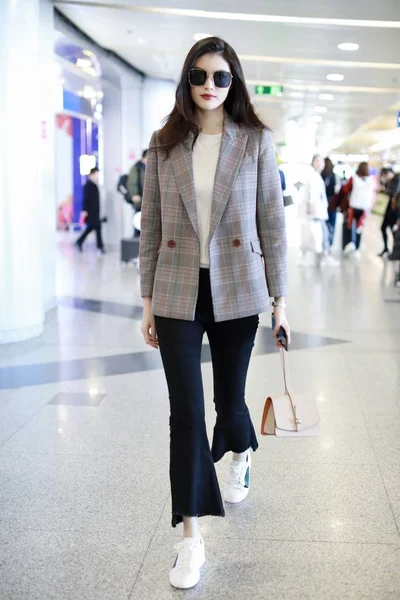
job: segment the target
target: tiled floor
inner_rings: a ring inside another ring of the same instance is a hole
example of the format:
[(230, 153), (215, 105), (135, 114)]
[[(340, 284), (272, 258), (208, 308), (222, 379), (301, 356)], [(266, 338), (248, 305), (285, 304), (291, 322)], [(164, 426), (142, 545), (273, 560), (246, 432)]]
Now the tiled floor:
[[(294, 209), (289, 209), (291, 288), (288, 311), (294, 334), (291, 368), (293, 388), (316, 394), (321, 417), (321, 437), (310, 439), (259, 439), (260, 447), (253, 460), (252, 491), (243, 505), (227, 507), (226, 519), (205, 518), (201, 521), (207, 556), (202, 581), (196, 589), (181, 593), (169, 587), (168, 575), (180, 531), (171, 529), (168, 472), (168, 400), (159, 356), (144, 345), (140, 333), (140, 297), (137, 270), (120, 267), (116, 252), (98, 258), (92, 249), (79, 256), (67, 242), (60, 241), (58, 271), (59, 308), (49, 313), (42, 338), (0, 349), (0, 600), (161, 600), (177, 597), (206, 600), (252, 600), (273, 598), (277, 600), (400, 600), (400, 291), (392, 286), (392, 266), (375, 257), (380, 248), (378, 221), (370, 219), (361, 262), (345, 261), (339, 269), (298, 268), (296, 264), (297, 229)], [(264, 315), (249, 373), (247, 398), (257, 430), (265, 396), (282, 391), (278, 357), (268, 332), (269, 317)], [(209, 431), (213, 427), (211, 367), (208, 346), (204, 346), (203, 365)], [(216, 466), (221, 482), (225, 478), (228, 457)]]

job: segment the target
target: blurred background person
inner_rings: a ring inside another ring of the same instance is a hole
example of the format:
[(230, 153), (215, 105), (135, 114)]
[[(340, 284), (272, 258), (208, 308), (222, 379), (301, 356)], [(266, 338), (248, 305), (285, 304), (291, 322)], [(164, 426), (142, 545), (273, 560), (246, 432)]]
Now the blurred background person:
[(76, 245), (81, 253), (82, 251), (82, 247), (85, 240), (92, 231), (96, 232), (97, 247), (100, 252), (104, 254), (105, 252), (102, 238), (100, 212), (100, 197), (98, 184), (99, 180), (99, 169), (95, 167), (91, 169), (87, 182), (84, 184), (83, 197), (83, 209), (81, 215), (82, 220), (86, 225), (86, 229), (78, 239)]
[(399, 174), (394, 175), (393, 171), (390, 169), (382, 169), (381, 174), (380, 181), (382, 189), (388, 197), (388, 200), (384, 216), (381, 227), (382, 236), (384, 245), (382, 252), (380, 252), (378, 256), (382, 257), (389, 253), (387, 229), (389, 229), (392, 233), (397, 221), (396, 198), (398, 193), (400, 193), (400, 178)]
[[(148, 149), (145, 149), (140, 160), (135, 163), (131, 168), (128, 175), (127, 185), (128, 191), (131, 197), (134, 210), (137, 212), (141, 211), (145, 175), (147, 160)], [(135, 228), (134, 235), (137, 236), (140, 234), (139, 230)]]
[(302, 247), (303, 255), (301, 264), (310, 265), (315, 264), (315, 260), (311, 263), (306, 260), (306, 251), (312, 251), (321, 257), (320, 266), (338, 266), (339, 262), (334, 259), (330, 254), (330, 250), (329, 231), (327, 226), (328, 216), (328, 203), (324, 181), (321, 176), (325, 163), (324, 158), (318, 154), (313, 157), (312, 164), (312, 169), (309, 175), (305, 188), (303, 201), (305, 210), (306, 219), (303, 223), (302, 230)]
[(375, 184), (373, 179), (370, 175), (369, 166), (367, 162), (361, 162), (356, 172), (342, 188), (339, 194), (339, 200), (344, 217), (343, 232), (343, 249), (345, 256), (351, 256), (355, 258), (360, 258), (360, 248), (362, 233), (364, 229), (367, 215), (370, 211), (372, 207), (375, 189)]
[(325, 165), (323, 170), (321, 176), (324, 181), (326, 194), (328, 203), (328, 216), (327, 225), (329, 233), (329, 242), (331, 247), (333, 242), (336, 224), (337, 208), (336, 199), (336, 195), (340, 189), (341, 185), (341, 180), (334, 172), (334, 166), (330, 158), (328, 156), (325, 160)]
[(286, 180), (285, 175), (281, 168), (280, 167), (281, 161), (279, 157), (277, 155), (277, 161), (279, 173), (281, 184), (282, 192), (284, 193), (286, 190)]

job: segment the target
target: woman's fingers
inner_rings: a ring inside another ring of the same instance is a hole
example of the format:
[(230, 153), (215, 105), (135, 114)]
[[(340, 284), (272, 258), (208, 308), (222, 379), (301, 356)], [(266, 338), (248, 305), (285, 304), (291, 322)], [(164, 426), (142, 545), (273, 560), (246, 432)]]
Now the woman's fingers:
[(158, 349), (158, 341), (156, 329), (154, 320), (152, 320), (150, 327), (150, 332), (149, 336), (151, 341), (150, 344), (153, 348)]
[(146, 344), (149, 344), (150, 342), (149, 326), (147, 326), (144, 324), (142, 324), (141, 331), (144, 338)]
[(156, 349), (159, 347), (155, 325), (155, 323), (152, 319), (150, 322), (144, 322), (141, 328), (142, 333), (146, 344)]
[(275, 327), (273, 331), (273, 336), (276, 341), (277, 348), (278, 347), (282, 346), (281, 345), (278, 339), (279, 331), (281, 327), (284, 329), (286, 334), (288, 345), (291, 343), (291, 334), (290, 327), (286, 319), (282, 320), (277, 319), (276, 322)]

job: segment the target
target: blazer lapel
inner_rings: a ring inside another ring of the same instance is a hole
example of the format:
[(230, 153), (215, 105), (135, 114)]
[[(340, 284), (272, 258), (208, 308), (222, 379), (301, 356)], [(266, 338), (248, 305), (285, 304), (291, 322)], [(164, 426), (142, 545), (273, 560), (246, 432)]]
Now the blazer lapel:
[(171, 162), (175, 177), (181, 197), (196, 235), (199, 237), (199, 232), (195, 194), (194, 185), (193, 166), (191, 145), (192, 141), (192, 135), (182, 144), (180, 144), (171, 151)]
[(239, 127), (235, 124), (227, 113), (225, 113), (224, 130), (221, 144), (221, 148), (215, 177), (213, 193), (210, 229), (210, 236), (209, 240), (211, 240), (220, 221), (227, 204), (243, 158), (247, 141), (247, 135), (241, 133)]

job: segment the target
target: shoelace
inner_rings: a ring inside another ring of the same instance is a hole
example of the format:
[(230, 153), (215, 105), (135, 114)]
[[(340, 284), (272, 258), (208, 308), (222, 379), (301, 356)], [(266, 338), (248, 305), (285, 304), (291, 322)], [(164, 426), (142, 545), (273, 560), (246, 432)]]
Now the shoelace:
[(248, 463), (247, 461), (242, 464), (244, 465), (237, 466), (230, 464), (230, 468), (229, 485), (242, 488), (244, 484), (245, 475), (248, 467)]
[(178, 553), (177, 561), (174, 568), (184, 568), (191, 569), (194, 556), (194, 552), (197, 544), (194, 542), (190, 544), (190, 545), (184, 542), (179, 542), (175, 547)]

